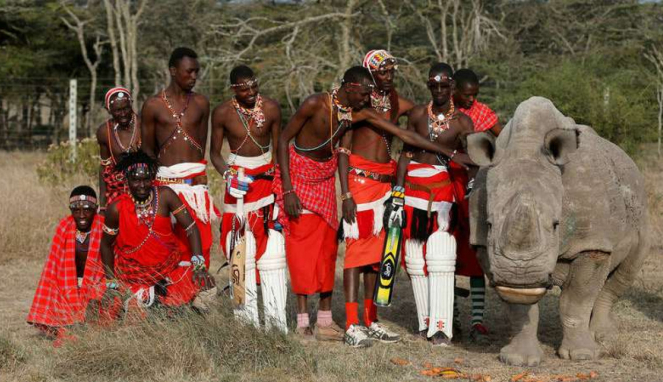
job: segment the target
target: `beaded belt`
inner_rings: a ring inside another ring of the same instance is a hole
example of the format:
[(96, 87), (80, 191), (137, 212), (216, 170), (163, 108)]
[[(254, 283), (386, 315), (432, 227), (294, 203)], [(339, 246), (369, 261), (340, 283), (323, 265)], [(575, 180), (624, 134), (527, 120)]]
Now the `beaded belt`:
[(186, 179), (180, 178), (169, 178), (157, 176), (155, 181), (162, 185), (171, 184), (178, 184), (199, 185), (207, 185), (207, 175), (200, 175), (195, 177)]
[(365, 170), (350, 166), (348, 172), (354, 175), (367, 178), (383, 183), (394, 183), (396, 178), (392, 175), (383, 174), (366, 170)]

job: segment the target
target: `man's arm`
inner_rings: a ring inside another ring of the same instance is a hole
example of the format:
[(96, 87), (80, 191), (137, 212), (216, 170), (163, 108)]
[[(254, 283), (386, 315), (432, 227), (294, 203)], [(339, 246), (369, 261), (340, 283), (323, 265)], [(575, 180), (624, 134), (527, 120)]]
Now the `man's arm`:
[[(276, 154), (278, 150), (278, 145), (279, 139), (281, 132), (281, 117), (282, 119), (281, 109), (279, 105), (276, 101), (273, 101), (274, 116), (274, 120), (271, 126), (271, 135), (272, 133), (271, 141), (273, 153)], [(276, 163), (277, 155), (273, 155), (273, 163)]]
[[(106, 280), (115, 280), (114, 265), (114, 258), (113, 247), (117, 235), (110, 235), (105, 229), (101, 238), (100, 249), (100, 254), (102, 263), (104, 268)], [(105, 216), (104, 225), (111, 230), (118, 230), (119, 226), (119, 213), (116, 207), (116, 203), (111, 203), (107, 208)]]
[[(345, 195), (349, 193), (348, 181), (349, 159), (349, 155), (341, 150), (338, 156), (338, 167), (339, 179), (341, 187), (341, 194)], [(355, 221), (356, 211), (356, 204), (351, 195), (350, 197), (343, 200), (342, 205), (343, 217), (348, 223), (352, 223)], [(347, 150), (350, 150), (352, 146), (352, 139), (353, 131), (348, 129), (343, 135), (340, 142), (340, 147)]]
[(415, 106), (413, 102), (406, 98), (400, 96), (399, 101), (399, 116), (407, 115), (409, 119), (409, 117), (411, 112)]
[(141, 113), (141, 147), (144, 152), (152, 157), (156, 157), (157, 140), (156, 139), (156, 115), (155, 108), (156, 110), (155, 98), (151, 97), (144, 103)]
[(288, 147), (289, 143), (301, 130), (309, 118), (313, 116), (318, 104), (316, 96), (309, 96), (299, 108), (280, 135), (278, 143), (278, 162), (280, 169), (284, 194), (284, 206), (287, 214), (295, 218), (298, 217), (302, 209), (301, 203), (295, 192), (289, 192), (293, 190), (290, 176), (289, 159), (289, 154)]
[(204, 96), (199, 94), (200, 99), (200, 103), (203, 110), (203, 115), (200, 121), (200, 125), (199, 127), (200, 131), (204, 131), (204, 138), (200, 145), (202, 145), (203, 157), (206, 150), (206, 146), (209, 133), (210, 104), (208, 99)]
[(228, 168), (228, 167), (221, 153), (224, 139), (225, 127), (223, 122), (224, 118), (223, 113), (223, 107), (220, 105), (214, 109), (212, 116), (212, 126), (211, 141), (210, 156), (213, 166), (222, 176)]
[[(103, 128), (107, 125), (104, 123), (100, 125), (97, 131), (97, 140), (99, 145), (99, 149), (100, 159), (106, 159), (110, 157), (110, 151), (108, 146), (107, 141), (104, 137), (106, 131), (107, 130)], [(104, 168), (100, 163), (99, 170), (99, 207), (105, 208), (107, 203), (106, 196), (106, 187), (105, 182), (103, 178), (103, 172)]]
[[(392, 123), (380, 117), (376, 112), (371, 109), (366, 108), (361, 110), (357, 115), (359, 121), (365, 120), (372, 125), (377, 128), (400, 138), (404, 143), (429, 151), (443, 154), (449, 157), (452, 155), (452, 150), (443, 147), (432, 142), (413, 131), (401, 129)], [(356, 122), (354, 117), (352, 122)]]
[(503, 127), (499, 121), (500, 120), (498, 120), (493, 127), (488, 130), (496, 137), (502, 132), (503, 128)]
[(194, 220), (190, 215), (187, 209), (174, 191), (166, 187), (161, 187), (159, 191), (168, 208), (169, 213), (173, 216), (181, 227), (186, 230), (187, 237), (192, 253), (191, 261), (194, 267), (193, 281), (199, 285), (204, 285), (208, 289), (214, 287), (215, 283), (214, 279), (208, 273), (205, 267), (197, 266), (195, 257), (203, 258), (202, 243), (200, 233)]

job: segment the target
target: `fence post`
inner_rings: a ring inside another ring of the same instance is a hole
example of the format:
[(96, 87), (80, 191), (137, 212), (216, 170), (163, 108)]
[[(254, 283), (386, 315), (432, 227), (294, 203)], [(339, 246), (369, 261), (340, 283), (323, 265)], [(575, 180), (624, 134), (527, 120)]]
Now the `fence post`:
[(71, 162), (75, 162), (77, 157), (77, 92), (77, 79), (71, 79), (69, 84), (70, 89), (69, 106), (69, 142), (71, 147), (70, 160)]

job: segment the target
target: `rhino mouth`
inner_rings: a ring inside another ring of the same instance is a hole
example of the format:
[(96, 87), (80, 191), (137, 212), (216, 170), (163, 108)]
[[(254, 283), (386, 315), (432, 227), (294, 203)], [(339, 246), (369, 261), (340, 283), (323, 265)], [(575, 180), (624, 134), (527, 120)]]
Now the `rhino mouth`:
[(495, 289), (501, 299), (509, 303), (522, 304), (526, 304), (528, 305), (537, 303), (546, 293), (547, 288), (543, 287), (527, 288), (515, 288), (504, 286), (496, 286)]

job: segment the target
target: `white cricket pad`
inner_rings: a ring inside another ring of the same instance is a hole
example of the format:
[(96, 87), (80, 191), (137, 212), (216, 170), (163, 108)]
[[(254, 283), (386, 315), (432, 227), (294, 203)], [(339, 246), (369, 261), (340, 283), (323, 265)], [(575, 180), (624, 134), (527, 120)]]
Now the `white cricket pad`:
[(255, 259), (256, 253), (256, 242), (252, 232), (247, 229), (245, 232), (246, 248), (245, 279), (245, 303), (243, 307), (234, 310), (235, 316), (241, 320), (252, 324), (255, 326), (259, 326), (259, 322), (257, 302), (258, 302), (256, 275), (256, 263)]
[(430, 307), (430, 324), (427, 335), (431, 338), (437, 331), (443, 331), (450, 340), (452, 337), (454, 290), (454, 279), (456, 256), (456, 242), (454, 237), (447, 232), (441, 231), (435, 231), (428, 239), (426, 245), (426, 263), (429, 275)]
[(283, 235), (278, 231), (270, 229), (265, 253), (257, 263), (257, 267), (260, 273), (262, 294), (266, 328), (276, 327), (285, 333), (288, 333), (286, 316), (287, 282), (285, 247), (285, 243)]
[(417, 314), (419, 325), (419, 332), (428, 329), (429, 313), (428, 305), (429, 295), (429, 281), (424, 271), (425, 261), (423, 251), (423, 243), (413, 240), (406, 240), (405, 245), (405, 257), (406, 269), (411, 279), (412, 286), (417, 310)]

